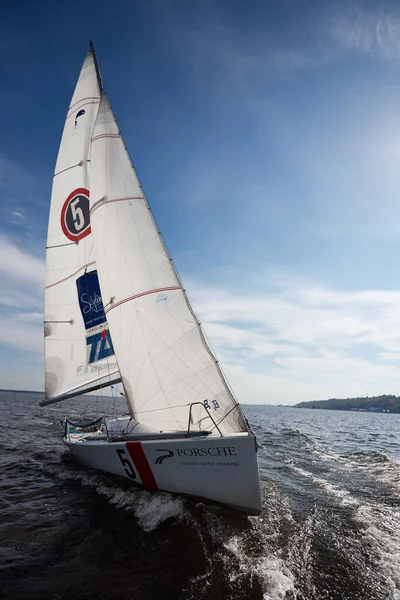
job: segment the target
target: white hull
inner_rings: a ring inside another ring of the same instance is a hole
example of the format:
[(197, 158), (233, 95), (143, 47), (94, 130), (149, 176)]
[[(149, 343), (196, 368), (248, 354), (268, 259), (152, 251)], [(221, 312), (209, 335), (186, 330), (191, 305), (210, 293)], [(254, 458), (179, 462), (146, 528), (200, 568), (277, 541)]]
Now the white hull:
[(64, 441), (78, 461), (88, 467), (122, 476), (143, 487), (175, 493), (186, 494), (226, 505), (246, 514), (253, 515), (260, 515), (261, 505), (255, 436), (247, 434), (238, 434), (220, 437), (214, 436), (191, 438), (146, 440), (145, 434), (134, 441), (108, 441), (92, 435), (89, 441), (86, 436), (65, 438)]

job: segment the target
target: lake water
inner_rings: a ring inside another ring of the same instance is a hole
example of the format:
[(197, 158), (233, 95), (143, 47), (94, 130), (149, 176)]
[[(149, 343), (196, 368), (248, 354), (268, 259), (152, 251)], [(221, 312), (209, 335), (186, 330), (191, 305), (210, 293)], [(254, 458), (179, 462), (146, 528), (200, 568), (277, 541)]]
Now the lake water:
[(60, 418), (114, 413), (114, 403), (104, 398), (81, 399), (47, 408), (39, 408), (40, 394), (0, 392), (0, 598), (23, 600), (60, 600), (78, 598), (103, 600), (228, 600), (400, 600), (400, 415), (330, 411), (259, 406), (243, 406), (258, 437), (263, 507), (261, 517), (244, 517), (230, 511), (159, 492), (153, 493), (132, 489), (127, 481), (85, 469), (76, 463), (61, 442)]

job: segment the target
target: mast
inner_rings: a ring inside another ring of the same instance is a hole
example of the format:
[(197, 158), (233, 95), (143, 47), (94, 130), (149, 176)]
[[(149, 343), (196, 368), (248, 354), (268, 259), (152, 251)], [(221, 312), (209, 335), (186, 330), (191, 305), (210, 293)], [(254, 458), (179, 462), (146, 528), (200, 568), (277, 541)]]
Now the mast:
[(96, 72), (97, 79), (100, 91), (100, 92), (104, 92), (104, 88), (102, 79), (96, 54), (93, 40), (90, 40), (89, 45), (89, 51), (92, 53)]

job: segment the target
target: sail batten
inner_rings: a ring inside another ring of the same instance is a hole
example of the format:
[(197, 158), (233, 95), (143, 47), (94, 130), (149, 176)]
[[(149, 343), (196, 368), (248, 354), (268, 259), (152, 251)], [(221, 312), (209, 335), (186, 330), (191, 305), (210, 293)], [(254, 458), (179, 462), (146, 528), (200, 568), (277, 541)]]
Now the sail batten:
[(105, 298), (112, 298), (106, 313), (131, 414), (140, 416), (141, 423), (165, 430), (173, 428), (180, 430), (187, 430), (190, 406), (192, 410), (193, 429), (203, 429), (212, 423), (207, 411), (211, 410), (223, 433), (247, 431), (247, 426), (240, 407), (232, 393), (206, 340), (199, 321), (191, 306), (143, 192), (107, 98), (103, 92), (92, 138), (91, 165), (91, 214), (93, 239), (96, 247), (99, 278)]

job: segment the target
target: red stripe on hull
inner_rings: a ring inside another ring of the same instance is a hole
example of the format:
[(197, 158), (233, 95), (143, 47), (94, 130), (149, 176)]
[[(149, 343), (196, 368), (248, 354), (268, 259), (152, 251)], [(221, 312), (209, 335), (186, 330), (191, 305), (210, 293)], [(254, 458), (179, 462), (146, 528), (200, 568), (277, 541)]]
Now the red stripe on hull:
[(141, 442), (126, 442), (126, 446), (129, 453), (133, 461), (137, 471), (142, 481), (143, 485), (150, 488), (159, 489), (155, 479), (148, 461), (146, 457), (142, 447)]

